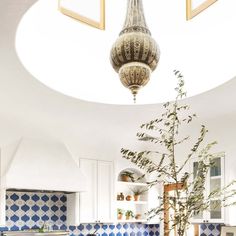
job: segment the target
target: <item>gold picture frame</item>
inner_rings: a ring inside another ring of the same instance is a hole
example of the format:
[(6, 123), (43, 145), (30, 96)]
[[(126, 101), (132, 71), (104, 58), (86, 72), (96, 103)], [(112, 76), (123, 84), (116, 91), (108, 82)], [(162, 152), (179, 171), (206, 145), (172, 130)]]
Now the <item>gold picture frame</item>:
[(218, 0), (206, 0), (197, 6), (198, 7), (193, 8), (193, 2), (197, 0), (186, 0), (186, 19), (189, 20), (190, 20), (197, 15), (206, 9), (217, 1)]
[(100, 1), (100, 21), (97, 21), (81, 14), (77, 12), (75, 12), (71, 10), (67, 9), (61, 5), (61, 0), (58, 0), (58, 8), (60, 12), (66, 15), (91, 26), (102, 30), (105, 30), (105, 0), (98, 0), (96, 1)]

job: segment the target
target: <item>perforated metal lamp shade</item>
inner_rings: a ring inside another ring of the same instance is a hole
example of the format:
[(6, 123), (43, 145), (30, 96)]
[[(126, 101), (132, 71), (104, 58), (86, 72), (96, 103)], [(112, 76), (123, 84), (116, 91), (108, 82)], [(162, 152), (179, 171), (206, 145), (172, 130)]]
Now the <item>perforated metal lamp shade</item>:
[(151, 37), (151, 33), (146, 24), (144, 13), (143, 9), (142, 0), (128, 0), (128, 4), (127, 9), (126, 18), (123, 29), (120, 33), (119, 37), (114, 44), (111, 50), (111, 63), (114, 69), (119, 75), (121, 82), (124, 86), (130, 90), (134, 97), (134, 101), (136, 101), (136, 96), (140, 88), (144, 87), (150, 79), (151, 72), (155, 70), (157, 66), (160, 56), (160, 51), (158, 46), (154, 39)]

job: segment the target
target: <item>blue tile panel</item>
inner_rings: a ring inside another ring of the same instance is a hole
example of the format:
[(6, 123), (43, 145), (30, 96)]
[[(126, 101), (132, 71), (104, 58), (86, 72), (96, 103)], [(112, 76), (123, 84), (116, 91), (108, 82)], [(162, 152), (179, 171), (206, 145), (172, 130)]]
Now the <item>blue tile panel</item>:
[(66, 220), (66, 216), (67, 202), (66, 195), (62, 194), (39, 193), (11, 192), (7, 192), (6, 201), (6, 227), (0, 227), (0, 231), (13, 230), (24, 230), (34, 228), (38, 228), (42, 226), (44, 221), (48, 223), (54, 229), (69, 230), (71, 236), (84, 236), (97, 230), (98, 236), (149, 236), (159, 236), (159, 225), (150, 225), (129, 223), (117, 224), (81, 224), (78, 226), (67, 226)]
[[(0, 227), (0, 231), (11, 230), (21, 230), (33, 228), (40, 228), (44, 221), (50, 224), (53, 229), (70, 230), (70, 236), (85, 236), (90, 233), (93, 233), (96, 229), (99, 236), (159, 236), (159, 225), (157, 224), (152, 225), (131, 223), (113, 224), (81, 224), (78, 226), (71, 226), (67, 227), (66, 218), (66, 195), (62, 194), (39, 193), (7, 192), (6, 201), (6, 227)], [(200, 236), (220, 236), (220, 224), (202, 224), (200, 227)]]
[(66, 222), (66, 195), (62, 194), (48, 193), (35, 193), (7, 192), (6, 201), (6, 230), (20, 230), (34, 228), (38, 228), (42, 226), (45, 220), (53, 229), (67, 229)]
[[(96, 230), (97, 230), (97, 234), (100, 236), (159, 236), (159, 225), (157, 224), (150, 224), (152, 225), (144, 224), (125, 223), (123, 224), (116, 224), (118, 225), (110, 224), (81, 224), (78, 226), (69, 226), (70, 235), (73, 236), (85, 236), (92, 233)], [(220, 236), (220, 224), (202, 224), (200, 227), (200, 236)]]
[(159, 224), (151, 225), (140, 224), (128, 223), (125, 223), (121, 224), (115, 224), (117, 225), (111, 224), (82, 224), (78, 226), (69, 226), (70, 235), (73, 236), (85, 236), (88, 234), (94, 233), (96, 230), (96, 233), (100, 236), (159, 236)]
[(221, 225), (219, 224), (201, 224), (200, 227), (200, 236), (220, 236), (220, 229)]

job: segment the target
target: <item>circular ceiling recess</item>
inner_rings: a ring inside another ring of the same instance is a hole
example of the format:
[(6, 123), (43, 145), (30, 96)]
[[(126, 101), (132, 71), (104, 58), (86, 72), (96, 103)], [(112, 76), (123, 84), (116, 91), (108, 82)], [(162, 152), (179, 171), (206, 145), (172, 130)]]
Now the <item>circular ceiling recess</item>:
[[(124, 88), (120, 82), (119, 77), (112, 68), (109, 57), (111, 48), (123, 26), (126, 10), (126, 1), (106, 0), (106, 31), (99, 30), (86, 25), (64, 15), (58, 11), (58, 0), (38, 0), (25, 14), (19, 23), (16, 35), (16, 50), (19, 58), (26, 69), (37, 79), (52, 89), (67, 95), (88, 101), (112, 104), (133, 104), (133, 99), (128, 89)], [(137, 104), (147, 104), (158, 103), (173, 99), (175, 95), (174, 89), (177, 81), (173, 75), (173, 70), (180, 70), (185, 77), (186, 87), (189, 97), (214, 88), (232, 78), (236, 75), (235, 63), (236, 59), (236, 39), (235, 28), (236, 16), (235, 12), (236, 0), (218, 1), (206, 10), (191, 20), (186, 22), (185, 15), (185, 0), (178, 1), (168, 0), (144, 0), (143, 4), (147, 23), (153, 37), (159, 45), (161, 53), (160, 61), (147, 86), (141, 89), (137, 97)]]

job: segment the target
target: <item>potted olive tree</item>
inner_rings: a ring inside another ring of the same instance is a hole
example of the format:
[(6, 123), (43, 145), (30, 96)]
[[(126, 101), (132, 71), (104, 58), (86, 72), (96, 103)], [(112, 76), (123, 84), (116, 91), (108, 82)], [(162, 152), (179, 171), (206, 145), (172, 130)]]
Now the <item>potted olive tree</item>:
[[(184, 89), (184, 82), (183, 77), (179, 71), (173, 71), (178, 80), (178, 85), (175, 89), (177, 93), (175, 101), (167, 102), (163, 105), (163, 112), (156, 118), (139, 126), (143, 131), (137, 133), (138, 140), (148, 142), (152, 145), (157, 146), (155, 149), (141, 151), (133, 151), (122, 147), (121, 151), (123, 158), (127, 159), (149, 174), (157, 176), (153, 181), (147, 183), (150, 188), (158, 183), (163, 185), (172, 184), (178, 186), (179, 184), (184, 187), (181, 189), (175, 188), (173, 196), (166, 198), (161, 198), (160, 204), (148, 212), (149, 218), (160, 215), (162, 219), (166, 203), (168, 201), (168, 210), (174, 212), (166, 223), (172, 225), (165, 234), (167, 234), (174, 228), (179, 236), (185, 235), (190, 223), (191, 218), (196, 214), (208, 210), (212, 207), (211, 203), (215, 198), (223, 200), (220, 203), (222, 208), (231, 205), (236, 205), (235, 199), (236, 191), (233, 186), (235, 182), (234, 180), (223, 188), (213, 190), (210, 194), (206, 196), (205, 189), (208, 171), (214, 166), (214, 159), (224, 156), (224, 152), (214, 152), (213, 148), (217, 143), (216, 141), (208, 142), (205, 139), (208, 131), (204, 124), (202, 125), (198, 137), (194, 138), (190, 136), (185, 136), (181, 134), (183, 125), (189, 125), (197, 116), (190, 112), (190, 106), (179, 101), (187, 95)], [(176, 151), (178, 147), (184, 144), (191, 139), (193, 144), (188, 153), (181, 152), (181, 158), (176, 157), (180, 154)], [(197, 159), (198, 165), (196, 173), (186, 171), (193, 157)]]

